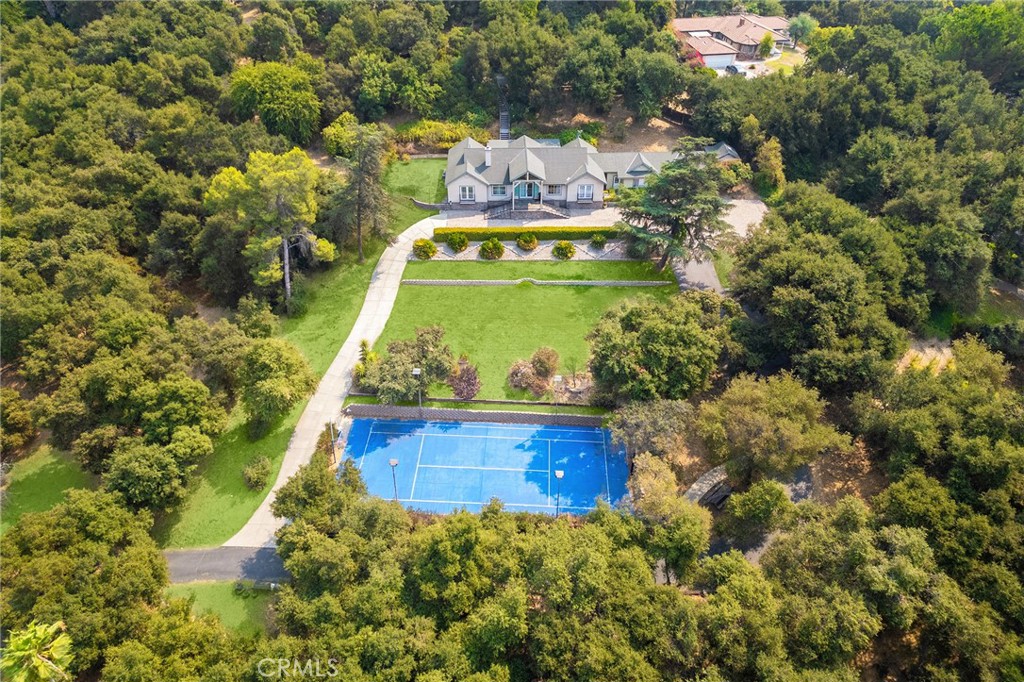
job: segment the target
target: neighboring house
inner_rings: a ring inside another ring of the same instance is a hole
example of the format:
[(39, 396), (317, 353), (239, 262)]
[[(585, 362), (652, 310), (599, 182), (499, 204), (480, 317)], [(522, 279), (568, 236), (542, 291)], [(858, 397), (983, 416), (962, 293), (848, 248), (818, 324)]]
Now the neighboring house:
[(737, 48), (722, 40), (716, 38), (706, 31), (697, 31), (687, 34), (680, 34), (679, 38), (702, 65), (714, 69), (722, 69), (735, 63), (738, 52)]
[(704, 148), (704, 152), (714, 153), (719, 164), (728, 164), (741, 162), (742, 160), (738, 152), (730, 145), (724, 142), (719, 142)]
[[(514, 201), (513, 209), (526, 209), (531, 203), (572, 208), (602, 206), (605, 190), (610, 188), (643, 186), (650, 175), (658, 172), (665, 163), (677, 157), (676, 152), (600, 152), (580, 137), (560, 146), (557, 140), (537, 140), (523, 136), (514, 140), (490, 140), (486, 146), (470, 138), (464, 139), (449, 150), (445, 178), (448, 202), (463, 209), (480, 210)], [(720, 164), (740, 159), (734, 149), (727, 144), (719, 143), (704, 150), (715, 154)]]
[[(695, 53), (700, 62), (712, 68), (723, 68), (733, 63), (735, 59), (756, 59), (758, 47), (765, 34), (772, 34), (776, 49), (792, 45), (789, 33), (789, 21), (784, 17), (766, 17), (744, 13), (722, 16), (680, 18), (672, 21), (672, 28), (678, 40), (687, 50)], [(731, 58), (725, 48), (732, 48)]]

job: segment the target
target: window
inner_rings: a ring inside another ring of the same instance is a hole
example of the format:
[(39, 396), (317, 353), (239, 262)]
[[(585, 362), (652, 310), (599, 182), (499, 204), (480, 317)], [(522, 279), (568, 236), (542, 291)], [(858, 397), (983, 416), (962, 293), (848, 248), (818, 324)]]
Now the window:
[(490, 185), (490, 191), (492, 196), (501, 197), (506, 196), (507, 188), (503, 185)]
[(645, 178), (638, 178), (636, 181), (636, 185), (637, 187), (641, 187), (645, 185)]
[(593, 195), (594, 187), (592, 184), (582, 184), (578, 186), (577, 199), (581, 201), (588, 201), (593, 199)]
[(557, 196), (562, 194), (562, 185), (545, 185), (545, 194), (552, 196)]
[(475, 186), (460, 186), (460, 202), (475, 202)]

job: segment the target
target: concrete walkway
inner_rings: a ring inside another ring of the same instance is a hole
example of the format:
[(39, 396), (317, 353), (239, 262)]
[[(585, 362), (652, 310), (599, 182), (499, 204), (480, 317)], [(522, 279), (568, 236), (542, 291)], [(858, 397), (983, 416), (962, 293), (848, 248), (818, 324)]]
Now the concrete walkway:
[(326, 424), (338, 418), (346, 395), (351, 387), (352, 369), (358, 360), (360, 340), (366, 339), (373, 343), (382, 332), (389, 317), (401, 284), (403, 272), (416, 239), (432, 237), (434, 228), (445, 226), (445, 219), (442, 215), (425, 218), (407, 229), (383, 252), (375, 269), (359, 315), (348, 337), (340, 349), (302, 414), (288, 445), (282, 465), (271, 491), (243, 528), (224, 544), (225, 547), (272, 547), (275, 543), (274, 533), (283, 525), (283, 520), (275, 518), (271, 510), (271, 504), (277, 492), (312, 456), (318, 439)]

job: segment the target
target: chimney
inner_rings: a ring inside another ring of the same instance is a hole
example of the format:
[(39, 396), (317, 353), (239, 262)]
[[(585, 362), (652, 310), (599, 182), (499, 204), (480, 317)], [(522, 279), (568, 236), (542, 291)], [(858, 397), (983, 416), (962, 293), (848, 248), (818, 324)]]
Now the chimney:
[(492, 164), (491, 148), (489, 144), (484, 148), (485, 157), (484, 162), (485, 167), (489, 168)]

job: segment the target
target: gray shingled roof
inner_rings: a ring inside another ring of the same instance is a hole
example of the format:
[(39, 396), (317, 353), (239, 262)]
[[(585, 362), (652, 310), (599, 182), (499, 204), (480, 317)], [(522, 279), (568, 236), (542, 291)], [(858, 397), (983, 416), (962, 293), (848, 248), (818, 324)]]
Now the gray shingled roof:
[(621, 176), (640, 175), (658, 171), (664, 163), (676, 156), (670, 152), (643, 152), (601, 153), (583, 139), (576, 139), (563, 146), (548, 145), (524, 136), (514, 140), (492, 140), (488, 143), (491, 148), (491, 166), (485, 166), (486, 151), (483, 145), (468, 139), (457, 144), (449, 151), (445, 182), (449, 184), (466, 174), (486, 184), (507, 184), (526, 175), (550, 184), (566, 184), (586, 174), (603, 180), (605, 173), (614, 172)]

